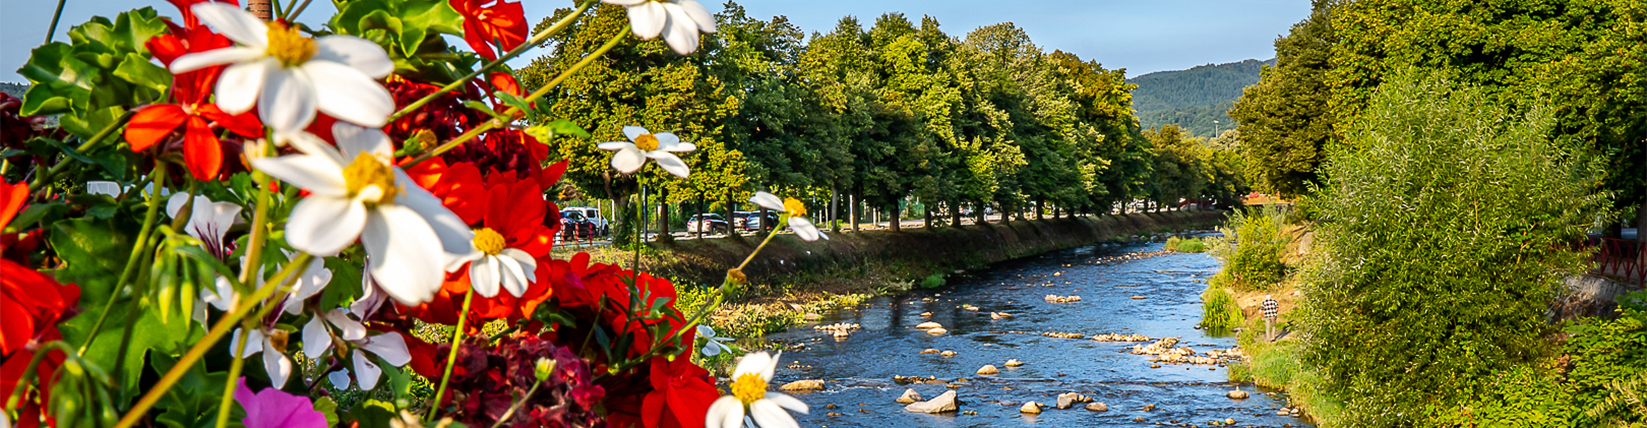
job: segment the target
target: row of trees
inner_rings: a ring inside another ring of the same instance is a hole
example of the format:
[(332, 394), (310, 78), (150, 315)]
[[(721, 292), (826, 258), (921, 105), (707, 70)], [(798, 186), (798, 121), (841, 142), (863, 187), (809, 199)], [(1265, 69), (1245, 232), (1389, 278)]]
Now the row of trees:
[[(616, 199), (622, 207), (644, 186), (662, 202), (734, 207), (758, 189), (820, 202), (813, 212), (841, 212), (848, 200), (888, 212), (895, 226), (901, 201), (921, 200), (929, 224), (942, 216), (959, 225), (962, 207), (992, 207), (1002, 213), (1021, 213), (1028, 207), (1072, 213), (1106, 213), (1136, 199), (1172, 207), (1182, 199), (1212, 198), (1231, 202), (1246, 190), (1235, 164), (1208, 139), (1197, 139), (1172, 127), (1142, 131), (1133, 113), (1124, 73), (1062, 51), (1045, 52), (1012, 23), (984, 26), (961, 37), (950, 36), (929, 16), (915, 22), (900, 14), (881, 15), (867, 28), (854, 17), (842, 18), (831, 31), (808, 36), (782, 16), (765, 21), (752, 18), (731, 1), (717, 17), (718, 32), (703, 36), (704, 48), (689, 57), (672, 54), (660, 41), (642, 42), (626, 39), (549, 95), (554, 114), (591, 130), (593, 141), (557, 137), (550, 144), (573, 165), (566, 176), (586, 195)], [(607, 167), (608, 152), (597, 151), (594, 142), (620, 140), (624, 124), (671, 131), (698, 145), (698, 151), (682, 156), (694, 173), (684, 181), (652, 169), (625, 177)], [(604, 6), (593, 15), (570, 24), (581, 28), (549, 41), (555, 52), (519, 72), (524, 87), (542, 86), (627, 27), (621, 8)], [(563, 10), (539, 25), (550, 25), (570, 11)]]

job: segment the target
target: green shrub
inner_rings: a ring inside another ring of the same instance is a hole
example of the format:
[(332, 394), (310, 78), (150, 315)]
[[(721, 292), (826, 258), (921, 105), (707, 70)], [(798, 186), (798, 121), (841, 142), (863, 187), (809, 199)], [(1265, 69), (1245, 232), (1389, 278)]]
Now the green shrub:
[(1207, 251), (1207, 246), (1199, 238), (1189, 238), (1181, 239), (1175, 236), (1169, 237), (1164, 246), (1164, 249), (1171, 251), (1198, 253)]
[(940, 287), (946, 284), (946, 280), (942, 274), (934, 274), (927, 277), (920, 282), (920, 286), (923, 288), (935, 288)]
[(1202, 293), (1203, 307), (1203, 315), (1201, 326), (1211, 333), (1222, 333), (1230, 331), (1244, 324), (1245, 318), (1239, 306), (1230, 293), (1222, 287), (1210, 286)]
[(1220, 230), (1226, 236), (1214, 241), (1210, 251), (1215, 258), (1225, 261), (1225, 268), (1214, 277), (1220, 284), (1236, 290), (1271, 289), (1287, 276), (1288, 268), (1279, 258), (1287, 244), (1287, 237), (1281, 233), (1290, 210), (1270, 205), (1234, 211)]
[(1482, 393), (1500, 374), (1548, 355), (1546, 312), (1565, 272), (1587, 271), (1587, 256), (1569, 250), (1602, 211), (1604, 199), (1592, 192), (1599, 177), (1570, 149), (1545, 138), (1551, 123), (1543, 108), (1521, 115), (1498, 105), (1480, 88), (1456, 86), (1447, 80), (1406, 75), (1382, 85), (1361, 120), (1345, 131), (1344, 151), (1336, 152), (1321, 170), (1326, 183), (1317, 200), (1317, 250), (1301, 286), (1309, 311), (1298, 319), (1306, 333), (1303, 360), (1320, 371), (1326, 393), (1345, 399), (1344, 426), (1411, 426), (1419, 409), (1449, 407)]

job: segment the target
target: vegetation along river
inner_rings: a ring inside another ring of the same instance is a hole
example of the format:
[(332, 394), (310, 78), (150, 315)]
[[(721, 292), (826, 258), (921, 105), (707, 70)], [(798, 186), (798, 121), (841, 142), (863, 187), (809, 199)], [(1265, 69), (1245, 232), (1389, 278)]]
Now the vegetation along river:
[[(1153, 356), (1130, 353), (1134, 345), (1147, 346), (1159, 338), (1176, 337), (1200, 355), (1237, 346), (1234, 336), (1211, 336), (1194, 328), (1199, 319), (1203, 280), (1218, 271), (1220, 263), (1206, 254), (1162, 253), (1161, 243), (1103, 244), (1003, 263), (940, 287), (874, 299), (858, 306), (823, 315), (821, 319), (765, 338), (786, 345), (773, 382), (778, 385), (798, 380), (823, 380), (824, 390), (790, 393), (812, 406), (810, 414), (798, 416), (803, 427), (966, 427), (1027, 425), (1058, 426), (1215, 426), (1233, 418), (1234, 426), (1307, 427), (1310, 423), (1277, 413), (1286, 403), (1249, 385), (1229, 382), (1225, 366), (1213, 364), (1152, 363)], [(908, 387), (930, 400), (951, 389), (959, 395), (959, 411), (935, 414), (909, 412), (896, 400)], [(1083, 402), (1062, 410), (1053, 407), (1062, 393), (1077, 392), (1107, 406), (1107, 411), (1087, 410)], [(1093, 336), (1106, 333), (1137, 334), (1152, 338), (1142, 342), (1096, 341)], [(821, 327), (841, 323), (858, 325), (842, 338)], [(1042, 413), (1034, 415), (1020, 413), (1026, 400), (1047, 404)], [(936, 336), (916, 327), (926, 321), (939, 323), (947, 332)], [(1238, 387), (1252, 394), (1245, 400), (1228, 399), (1225, 393)], [(1048, 301), (1047, 295), (1079, 296), (1081, 300), (1061, 303)], [(933, 377), (937, 380), (900, 383), (894, 376)], [(995, 365), (1000, 374), (977, 375), (983, 365)], [(1078, 333), (1080, 338), (1061, 338), (1043, 333)], [(930, 349), (955, 352), (950, 356), (920, 353)], [(1021, 366), (1007, 367), (1009, 358), (1023, 362)], [(1012, 317), (992, 317), (1003, 311)]]

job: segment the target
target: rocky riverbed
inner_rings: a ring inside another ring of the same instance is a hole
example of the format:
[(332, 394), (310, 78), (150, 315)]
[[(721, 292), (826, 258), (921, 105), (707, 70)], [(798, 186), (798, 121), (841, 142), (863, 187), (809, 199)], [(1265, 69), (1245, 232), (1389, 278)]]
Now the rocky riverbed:
[(1219, 263), (1207, 255), (1165, 252), (1156, 244), (1108, 244), (1055, 253), (999, 265), (951, 279), (949, 286), (874, 299), (859, 306), (821, 315), (810, 324), (765, 338), (785, 346), (775, 385), (804, 381), (805, 388), (792, 387), (790, 393), (813, 407), (809, 415), (796, 415), (804, 427), (953, 427), (1035, 425), (1056, 426), (1199, 426), (1308, 427), (1307, 421), (1284, 411), (1285, 397), (1227, 380), (1227, 364), (1246, 358), (1233, 337), (1210, 336), (1196, 328), (1204, 279), (1217, 271)]

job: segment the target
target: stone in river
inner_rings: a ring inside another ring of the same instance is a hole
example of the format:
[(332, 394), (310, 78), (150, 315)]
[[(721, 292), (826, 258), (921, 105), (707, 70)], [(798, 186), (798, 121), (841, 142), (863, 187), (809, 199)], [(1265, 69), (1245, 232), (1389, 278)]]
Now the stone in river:
[(1073, 404), (1091, 401), (1089, 397), (1073, 392), (1061, 394), (1057, 397), (1056, 408), (1061, 409), (1069, 409)]
[(824, 389), (824, 382), (821, 380), (799, 380), (797, 381), (791, 382), (780, 387), (780, 390), (787, 391), (814, 391)]
[(957, 352), (949, 350), (945, 350), (947, 351), (943, 351), (940, 355), (944, 357), (952, 357), (959, 354)]
[(1232, 418), (1227, 418), (1223, 421), (1225, 425), (1234, 425), (1236, 421)]
[(1108, 409), (1107, 404), (1099, 402), (1095, 402), (1086, 405), (1085, 407), (1087, 410), (1099, 412), (1106, 412)]
[(922, 351), (918, 352), (921, 354), (939, 354), (941, 351), (937, 349), (927, 349)]
[(1139, 300), (1144, 299), (1147, 297), (1139, 295), (1133, 295), (1135, 296), (1131, 296), (1131, 299)]
[(1249, 397), (1249, 393), (1238, 389), (1237, 390), (1229, 391), (1227, 394), (1228, 398), (1235, 399), (1245, 399)]
[(1010, 367), (1016, 367), (1024, 365), (1024, 363), (1016, 359), (1010, 359), (1004, 363), (1005, 366)]
[(912, 389), (906, 389), (902, 396), (901, 396), (894, 401), (901, 404), (912, 404), (916, 402), (923, 401), (923, 399), (917, 392)]
[(980, 375), (992, 375), (1000, 373), (998, 369), (993, 365), (985, 365), (975, 372)]
[(1030, 401), (1024, 404), (1020, 409), (1020, 413), (1033, 414), (1037, 414), (1041, 413), (1041, 406), (1038, 402)]
[(1143, 408), (1144, 411), (1147, 412), (1155, 410), (1155, 404), (1151, 403), (1153, 404), (1146, 404)]
[(929, 318), (932, 316), (931, 312), (924, 312), (919, 315), (924, 318)]
[(929, 401), (919, 402), (907, 405), (904, 410), (919, 413), (930, 413), (932, 414), (956, 411), (958, 408), (956, 402), (957, 393), (951, 389)]
[(934, 322), (924, 322), (919, 324), (915, 326), (915, 328), (925, 330), (937, 328), (942, 328), (941, 324)]

